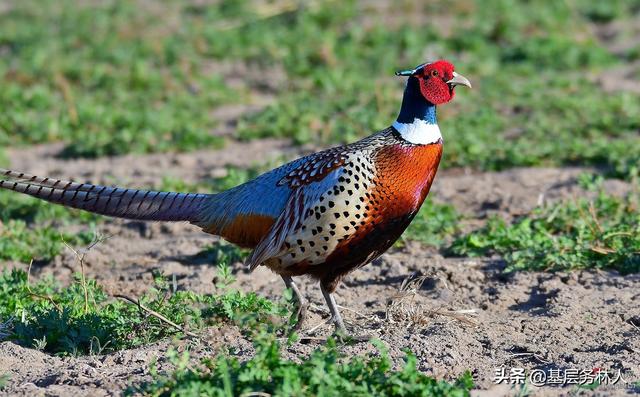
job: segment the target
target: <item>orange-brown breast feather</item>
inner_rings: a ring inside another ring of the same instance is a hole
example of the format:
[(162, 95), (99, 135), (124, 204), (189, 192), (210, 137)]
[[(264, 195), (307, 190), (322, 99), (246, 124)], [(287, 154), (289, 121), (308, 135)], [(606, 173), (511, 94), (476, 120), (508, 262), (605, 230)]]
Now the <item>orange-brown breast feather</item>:
[[(428, 193), (435, 176), (442, 154), (442, 144), (432, 144), (418, 147), (390, 146), (383, 149), (378, 153), (376, 160), (377, 177), (367, 195), (368, 201), (366, 215), (362, 226), (354, 234), (338, 245), (329, 260), (339, 260), (346, 255), (355, 247), (360, 251), (378, 251), (383, 252), (397, 239), (407, 226), (411, 219), (406, 217), (418, 211)], [(376, 234), (382, 234), (379, 238), (371, 239), (373, 230), (377, 230)], [(372, 241), (366, 243), (367, 238)]]

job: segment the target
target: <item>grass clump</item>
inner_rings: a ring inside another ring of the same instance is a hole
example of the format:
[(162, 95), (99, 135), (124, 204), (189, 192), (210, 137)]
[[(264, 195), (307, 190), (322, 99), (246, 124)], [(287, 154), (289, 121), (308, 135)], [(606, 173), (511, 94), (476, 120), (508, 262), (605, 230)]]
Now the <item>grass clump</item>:
[(91, 230), (99, 217), (83, 211), (73, 210), (12, 192), (0, 191), (0, 260), (12, 260), (27, 263), (34, 259), (48, 261), (61, 253), (64, 248), (64, 243), (72, 245), (85, 245), (91, 242), (94, 233), (90, 230), (84, 230), (74, 233), (59, 230), (64, 226), (80, 223), (89, 223)]
[(453, 205), (448, 204), (436, 203), (429, 199), (424, 202), (422, 207), (406, 231), (403, 235), (403, 239), (418, 241), (424, 244), (434, 246), (440, 246), (446, 242), (448, 238), (458, 232), (458, 225), (462, 218)]
[(10, 380), (10, 376), (7, 374), (3, 374), (1, 375), (0, 376), (0, 391), (2, 391), (6, 386), (9, 380)]
[(196, 256), (200, 258), (206, 258), (207, 263), (227, 263), (231, 264), (243, 262), (250, 252), (249, 250), (240, 248), (235, 245), (228, 243), (223, 240), (215, 242), (198, 252)]
[(498, 218), (492, 218), (484, 228), (456, 239), (449, 249), (452, 254), (463, 256), (485, 256), (489, 254), (497, 254), (503, 256), (507, 264), (506, 271), (527, 270), (559, 271), (577, 269), (609, 269), (618, 270), (623, 274), (640, 271), (640, 210), (637, 197), (620, 198), (601, 193), (595, 199), (589, 200), (582, 198), (537, 209), (529, 215), (509, 224)]
[(437, 380), (423, 374), (416, 369), (417, 360), (413, 354), (407, 353), (405, 365), (401, 370), (394, 370), (386, 349), (378, 343), (379, 353), (362, 356), (348, 356), (340, 352), (334, 341), (329, 340), (326, 346), (319, 348), (301, 362), (284, 358), (281, 353), (281, 346), (273, 338), (261, 337), (254, 344), (256, 353), (250, 360), (243, 362), (236, 358), (221, 354), (212, 359), (204, 360), (199, 367), (188, 366), (188, 354), (172, 357), (177, 370), (168, 375), (154, 374), (154, 381), (139, 388), (129, 390), (130, 395), (140, 392), (156, 396), (190, 395), (211, 396), (232, 396), (258, 394), (281, 396), (335, 396), (339, 395), (362, 396), (467, 396), (474, 383), (469, 372), (453, 383)]
[(90, 231), (83, 231), (76, 233), (61, 232), (54, 227), (50, 226), (43, 226), (32, 229), (28, 228), (26, 222), (19, 220), (11, 220), (6, 223), (0, 223), (0, 260), (7, 260), (18, 261), (24, 263), (28, 263), (32, 260), (45, 261), (49, 261), (61, 253), (65, 246), (65, 242), (71, 245), (86, 245), (90, 243), (94, 237), (94, 233)]
[(9, 338), (21, 344), (55, 354), (96, 354), (144, 345), (169, 336), (184, 334), (156, 316), (150, 315), (152, 311), (181, 326), (185, 332), (200, 329), (206, 325), (223, 322), (247, 322), (266, 321), (267, 317), (280, 312), (280, 306), (253, 293), (246, 294), (226, 287), (219, 295), (206, 295), (185, 291), (173, 291), (164, 277), (156, 276), (155, 286), (137, 300), (140, 306), (113, 299), (93, 280), (84, 281), (79, 274), (70, 286), (62, 288), (50, 278), (31, 284), (26, 272), (16, 269), (10, 272), (5, 271), (0, 276), (0, 321), (10, 320), (12, 328)]

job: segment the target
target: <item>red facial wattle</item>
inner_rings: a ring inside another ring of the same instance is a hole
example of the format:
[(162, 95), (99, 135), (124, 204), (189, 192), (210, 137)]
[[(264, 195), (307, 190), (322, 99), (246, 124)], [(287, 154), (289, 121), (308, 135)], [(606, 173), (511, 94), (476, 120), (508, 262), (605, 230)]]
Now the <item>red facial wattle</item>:
[(454, 90), (447, 83), (440, 78), (431, 76), (431, 77), (420, 79), (420, 89), (422, 94), (427, 100), (435, 105), (443, 104), (448, 102), (454, 97)]
[(426, 65), (423, 69), (421, 75), (417, 76), (420, 82), (420, 90), (425, 99), (434, 104), (437, 105), (449, 102), (454, 96), (453, 87), (446, 83), (453, 77), (454, 66), (450, 63), (442, 60)]

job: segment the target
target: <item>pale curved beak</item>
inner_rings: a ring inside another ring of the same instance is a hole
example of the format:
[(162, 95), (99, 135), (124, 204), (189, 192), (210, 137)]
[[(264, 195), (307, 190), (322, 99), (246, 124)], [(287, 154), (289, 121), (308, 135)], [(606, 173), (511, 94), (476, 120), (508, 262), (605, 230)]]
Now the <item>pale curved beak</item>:
[(470, 82), (467, 78), (462, 75), (455, 72), (453, 72), (453, 78), (446, 82), (446, 83), (451, 85), (452, 87), (458, 85), (462, 85), (467, 87), (472, 88), (472, 86)]

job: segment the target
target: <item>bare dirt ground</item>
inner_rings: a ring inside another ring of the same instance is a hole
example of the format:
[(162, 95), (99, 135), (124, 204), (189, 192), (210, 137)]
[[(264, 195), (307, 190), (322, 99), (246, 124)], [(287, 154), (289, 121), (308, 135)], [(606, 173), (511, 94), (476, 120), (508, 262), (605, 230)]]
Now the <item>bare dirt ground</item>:
[[(518, 390), (491, 382), (496, 368), (587, 369), (598, 367), (622, 371), (624, 380), (635, 382), (640, 378), (640, 274), (623, 276), (614, 272), (518, 273), (507, 277), (502, 271), (504, 265), (498, 258), (445, 258), (435, 249), (410, 243), (401, 249), (396, 249), (349, 277), (336, 293), (349, 327), (356, 333), (369, 334), (382, 340), (399, 364), (405, 348), (409, 348), (418, 356), (420, 369), (439, 378), (453, 379), (466, 370), (472, 370), (478, 387), (477, 395), (515, 395)], [(233, 325), (217, 329), (206, 329), (200, 341), (167, 340), (137, 349), (100, 356), (59, 358), (7, 342), (0, 343), (0, 372), (11, 376), (3, 392), (12, 395), (73, 396), (117, 395), (131, 384), (150, 380), (149, 364), (157, 358), (161, 371), (171, 368), (165, 355), (169, 348), (190, 349), (193, 360), (215, 354), (220, 345), (231, 346), (242, 359), (252, 357), (252, 345)], [(137, 296), (151, 286), (154, 269), (176, 277), (179, 288), (203, 292), (212, 291), (216, 265), (196, 254), (215, 239), (186, 224), (158, 224), (110, 220), (99, 229), (112, 237), (96, 247), (87, 258), (88, 275), (95, 278), (111, 292)], [(164, 174), (190, 181), (222, 174), (226, 165), (244, 166), (296, 156), (301, 153), (285, 141), (269, 140), (229, 144), (224, 150), (87, 160), (62, 160), (55, 157), (59, 147), (52, 145), (10, 151), (11, 167), (36, 174), (134, 186), (158, 183)], [(437, 201), (449, 202), (479, 223), (491, 213), (510, 218), (545, 202), (584, 194), (575, 179), (585, 168), (557, 169), (515, 169), (498, 173), (467, 173), (460, 169), (440, 173), (430, 196)], [(284, 288), (279, 277), (262, 267), (251, 275), (236, 263), (237, 286), (277, 300)], [(67, 283), (79, 265), (70, 251), (47, 265), (33, 269), (36, 276), (50, 274)], [(429, 276), (404, 304), (404, 310), (394, 309), (387, 318), (387, 307), (407, 278), (415, 274)], [(329, 317), (318, 288), (311, 280), (301, 279), (302, 287), (313, 303), (308, 329)], [(317, 342), (295, 344), (287, 348), (290, 355), (312, 352), (331, 332), (330, 325), (320, 326), (311, 336), (319, 337)], [(596, 392), (602, 395), (624, 395), (640, 392), (619, 384), (614, 388), (599, 388)], [(536, 395), (561, 395), (585, 393), (573, 387), (561, 389), (548, 388), (534, 391)], [(622, 181), (606, 180), (605, 187), (609, 192), (622, 194), (630, 188)], [(368, 343), (343, 347), (348, 353), (358, 354), (375, 349)]]

